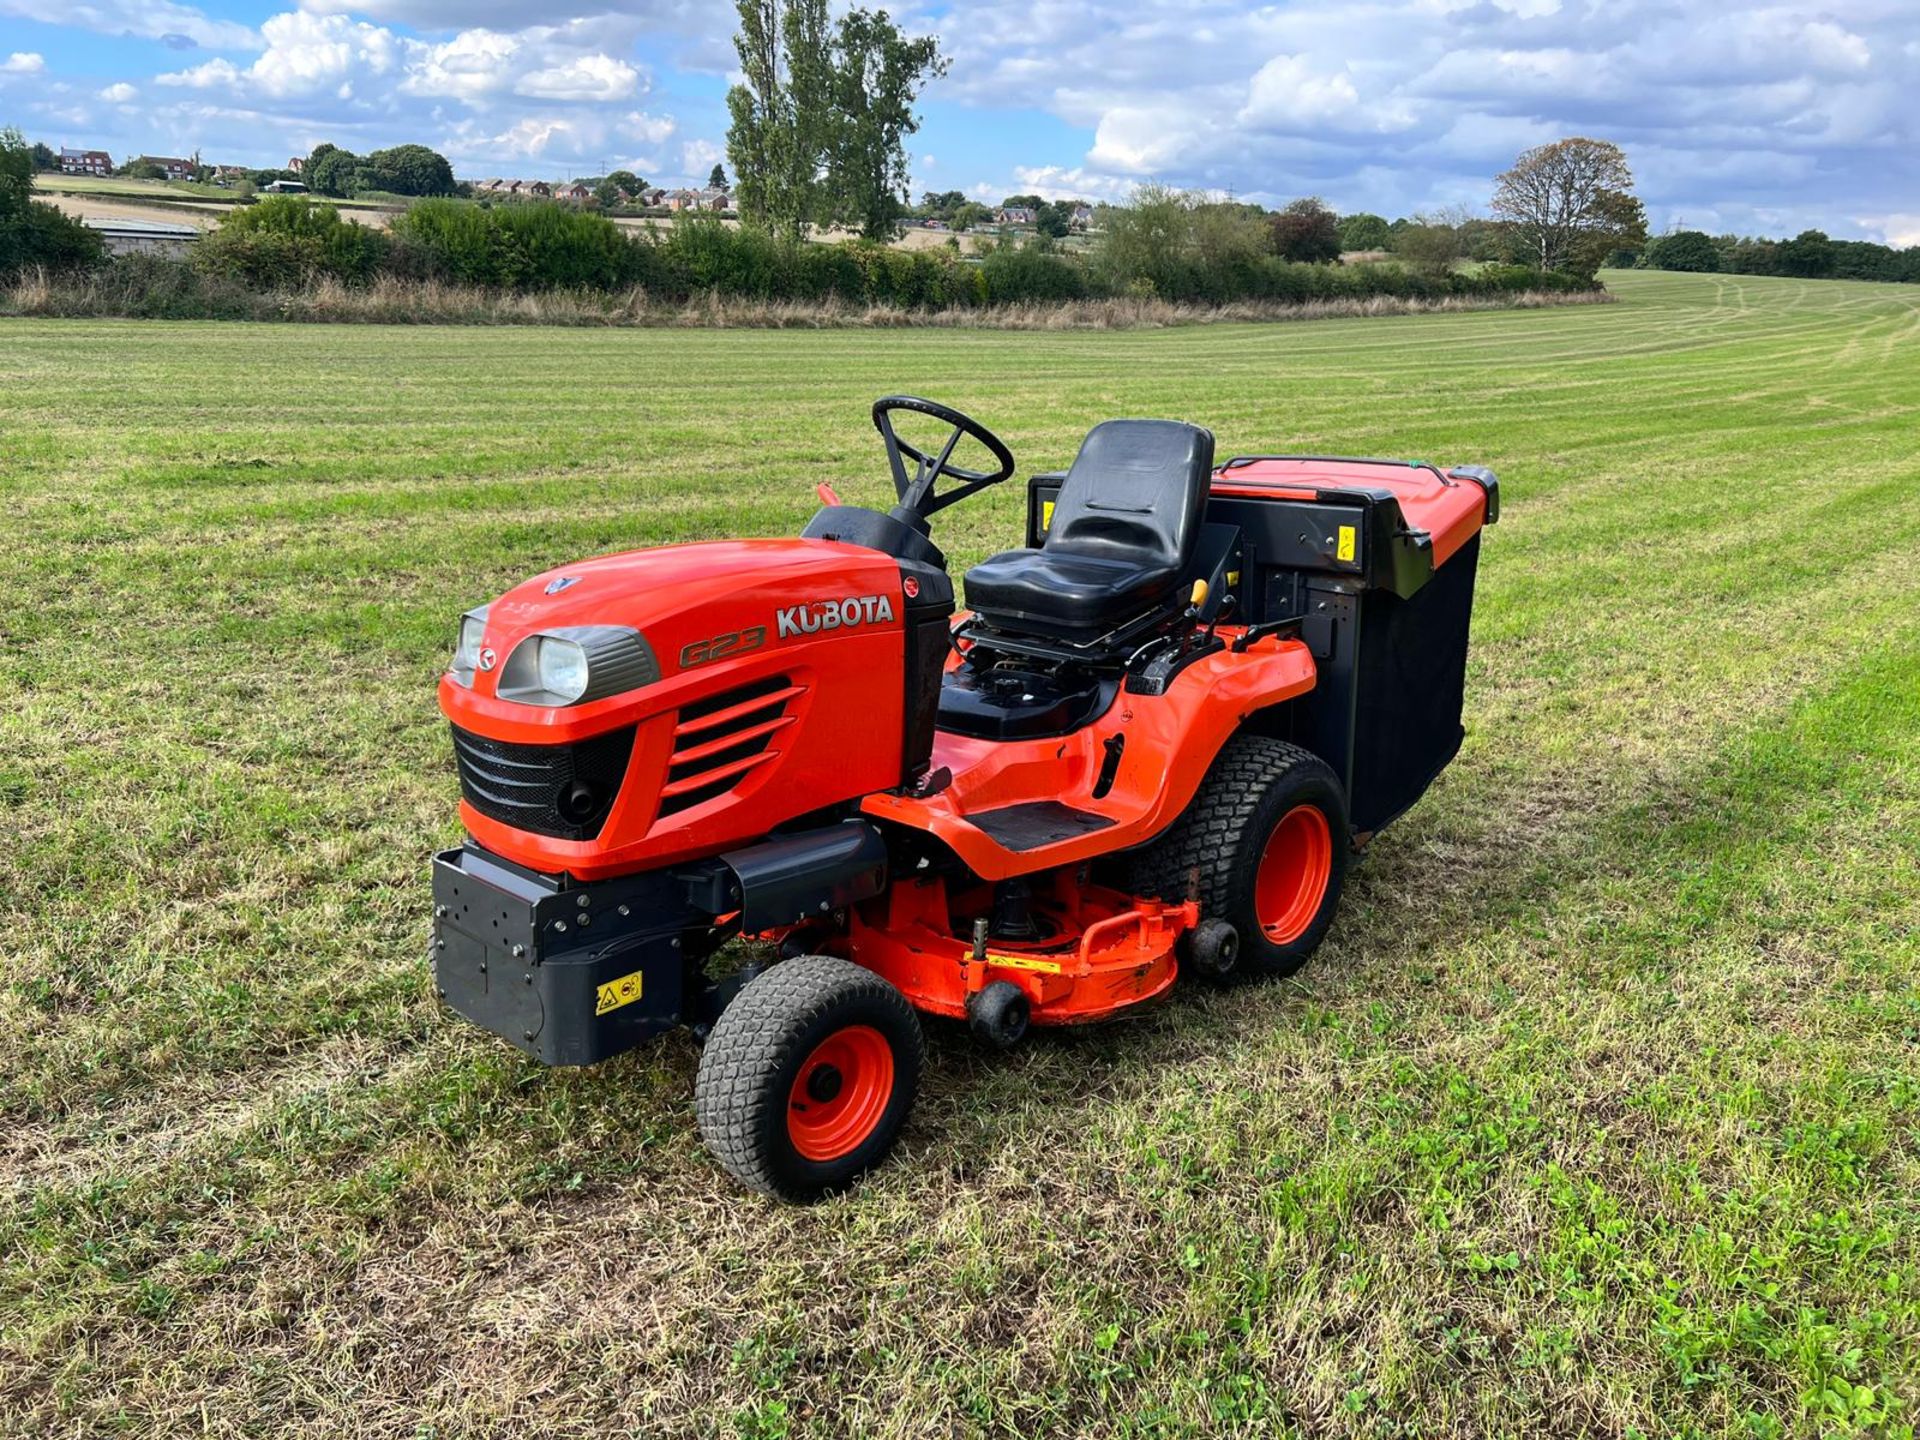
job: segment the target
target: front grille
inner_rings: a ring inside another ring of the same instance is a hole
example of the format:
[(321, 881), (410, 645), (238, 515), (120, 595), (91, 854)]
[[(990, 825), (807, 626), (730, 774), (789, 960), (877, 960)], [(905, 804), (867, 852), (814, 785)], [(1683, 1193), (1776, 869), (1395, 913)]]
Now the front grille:
[(467, 802), (483, 815), (520, 830), (566, 840), (587, 840), (597, 836), (618, 794), (634, 746), (635, 728), (631, 726), (573, 744), (536, 745), (502, 742), (454, 727), (452, 733), (462, 792)]
[(789, 703), (803, 691), (785, 676), (771, 676), (688, 704), (679, 711), (659, 816), (674, 814), (729, 792), (752, 768), (774, 756), (769, 747), (775, 733), (792, 722)]

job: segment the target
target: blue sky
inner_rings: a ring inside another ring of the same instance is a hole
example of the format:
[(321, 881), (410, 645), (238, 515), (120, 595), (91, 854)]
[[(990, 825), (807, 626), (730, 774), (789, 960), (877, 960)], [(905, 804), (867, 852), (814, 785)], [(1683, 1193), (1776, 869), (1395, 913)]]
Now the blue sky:
[[(1491, 177), (1524, 147), (1570, 134), (1602, 135), (1625, 146), (1656, 225), (1781, 234), (1816, 225), (1837, 234), (1920, 244), (1920, 2), (1859, 0), (1736, 7), (1637, 0), (1327, 0), (1258, 7), (1192, 0), (1146, 6), (1093, 0), (916, 0), (893, 10), (912, 29), (939, 33), (954, 67), (925, 97), (923, 131), (911, 141), (916, 189), (959, 189), (989, 200), (1017, 191), (1118, 199), (1143, 179), (1220, 190), (1269, 203), (1317, 193), (1341, 210), (1372, 209), (1390, 216), (1487, 203)], [(0, 0), (0, 119), (50, 143), (276, 165), (325, 139), (358, 151), (416, 139), (448, 153), (461, 176), (564, 177), (624, 165), (662, 184), (703, 177), (723, 147), (734, 8), (721, 0), (159, 0)]]

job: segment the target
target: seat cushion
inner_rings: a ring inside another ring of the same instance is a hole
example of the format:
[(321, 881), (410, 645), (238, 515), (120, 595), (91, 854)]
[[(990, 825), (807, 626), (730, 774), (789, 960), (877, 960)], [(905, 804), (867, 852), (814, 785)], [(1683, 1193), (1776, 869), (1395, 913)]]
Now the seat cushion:
[(1179, 573), (1177, 564), (1144, 566), (1132, 560), (1041, 550), (1010, 551), (990, 558), (965, 573), (966, 604), (998, 623), (1005, 621), (1084, 632), (1097, 632), (1114, 627), (1164, 601), (1176, 587)]

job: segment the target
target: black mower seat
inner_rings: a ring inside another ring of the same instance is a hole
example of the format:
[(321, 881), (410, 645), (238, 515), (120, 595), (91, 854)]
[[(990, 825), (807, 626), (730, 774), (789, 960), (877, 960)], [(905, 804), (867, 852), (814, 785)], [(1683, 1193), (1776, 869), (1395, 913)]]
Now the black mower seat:
[(1063, 483), (1043, 547), (998, 554), (965, 573), (966, 603), (995, 629), (1081, 638), (1113, 629), (1162, 605), (1173, 594), (1192, 555), (1209, 486), (1214, 450), (1213, 434), (1198, 426), (1165, 420), (1111, 420), (1091, 429)]

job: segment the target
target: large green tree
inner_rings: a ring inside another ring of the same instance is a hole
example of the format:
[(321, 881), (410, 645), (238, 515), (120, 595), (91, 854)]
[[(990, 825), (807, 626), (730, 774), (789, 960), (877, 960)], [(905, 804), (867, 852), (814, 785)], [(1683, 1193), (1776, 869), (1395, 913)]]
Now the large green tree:
[(1673, 271), (1698, 272), (1715, 272), (1721, 269), (1720, 251), (1710, 236), (1698, 230), (1680, 230), (1655, 238), (1644, 250), (1644, 263), (1650, 268)]
[(871, 12), (856, 7), (840, 20), (832, 51), (832, 138), (828, 158), (829, 217), (875, 241), (891, 238), (905, 212), (910, 176), (903, 140), (919, 128), (913, 104), (927, 81), (944, 73), (948, 63), (940, 54), (936, 37), (906, 37), (885, 11)]
[(1777, 264), (1780, 272), (1790, 276), (1815, 278), (1829, 276), (1834, 272), (1836, 256), (1835, 248), (1826, 233), (1816, 230), (1806, 230), (1791, 240), (1780, 243), (1777, 248)]
[(409, 196), (449, 195), (455, 192), (455, 181), (450, 164), (445, 157), (423, 145), (405, 144), (369, 153), (359, 165), (359, 178), (365, 183), (364, 187)]
[(731, 123), (727, 143), (737, 205), (744, 221), (798, 238), (816, 212), (817, 190), (832, 138), (832, 70), (826, 0), (737, 0), (741, 27), (734, 40), (745, 82), (730, 89), (727, 100)]
[(298, 177), (315, 193), (345, 198), (351, 192), (359, 160), (353, 153), (324, 142), (314, 147)]

